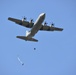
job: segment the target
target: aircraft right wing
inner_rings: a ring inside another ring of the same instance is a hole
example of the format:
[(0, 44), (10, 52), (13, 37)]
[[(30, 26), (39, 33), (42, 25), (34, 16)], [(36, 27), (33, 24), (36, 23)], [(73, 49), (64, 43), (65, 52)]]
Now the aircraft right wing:
[(24, 21), (17, 19), (9, 17), (8, 20), (12, 21), (20, 25), (28, 28), (32, 28), (34, 24), (35, 23), (31, 23), (27, 21)]
[(43, 26), (43, 24), (40, 30), (49, 31), (62, 31), (63, 29), (64, 28), (60, 28), (52, 26)]

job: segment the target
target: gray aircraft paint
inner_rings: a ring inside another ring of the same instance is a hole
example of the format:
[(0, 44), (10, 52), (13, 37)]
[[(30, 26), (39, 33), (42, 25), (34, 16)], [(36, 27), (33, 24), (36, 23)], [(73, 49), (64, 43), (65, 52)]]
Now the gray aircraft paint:
[(30, 30), (28, 36), (27, 34), (28, 39), (29, 37), (32, 38), (38, 31), (39, 30), (40, 30), (42, 22), (44, 21), (45, 17), (45, 13), (41, 13), (35, 22), (33, 28)]

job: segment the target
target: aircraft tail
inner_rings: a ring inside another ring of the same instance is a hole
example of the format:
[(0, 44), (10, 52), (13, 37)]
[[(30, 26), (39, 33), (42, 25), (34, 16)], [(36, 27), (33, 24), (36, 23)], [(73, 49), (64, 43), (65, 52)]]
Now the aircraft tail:
[(39, 41), (33, 38), (29, 38), (25, 36), (16, 36), (17, 38), (28, 41), (38, 42)]

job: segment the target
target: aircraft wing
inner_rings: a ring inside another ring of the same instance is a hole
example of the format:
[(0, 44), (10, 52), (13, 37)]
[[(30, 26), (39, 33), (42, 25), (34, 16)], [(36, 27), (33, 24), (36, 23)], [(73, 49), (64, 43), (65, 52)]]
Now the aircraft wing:
[(43, 24), (40, 30), (49, 31), (62, 31), (63, 29), (64, 28), (60, 28), (52, 26), (43, 26)]
[(17, 19), (9, 17), (8, 20), (12, 21), (20, 25), (25, 27), (32, 28), (34, 23), (31, 23), (27, 21), (24, 21)]
[(25, 36), (17, 36), (17, 38), (28, 41), (32, 41), (37, 42), (39, 41), (33, 38), (28, 38)]

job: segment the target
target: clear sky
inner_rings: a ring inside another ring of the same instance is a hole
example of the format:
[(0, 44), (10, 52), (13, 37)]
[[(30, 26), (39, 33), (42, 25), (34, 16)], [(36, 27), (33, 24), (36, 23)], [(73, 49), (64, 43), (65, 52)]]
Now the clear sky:
[[(0, 75), (76, 75), (76, 0), (0, 0)], [(46, 13), (46, 16), (45, 21), (49, 23), (48, 24), (49, 26), (52, 22), (56, 24), (55, 25), (56, 27), (60, 27), (64, 29), (62, 32), (56, 32), (58, 31), (52, 32), (44, 31), (40, 31), (36, 34), (35, 38), (39, 40), (40, 41), (36, 43), (34, 42), (27, 42), (23, 40), (17, 39), (16, 36), (19, 35), (25, 35), (26, 30), (30, 30), (30, 29), (20, 26), (14, 23), (15, 22), (8, 21), (8, 17), (14, 17), (12, 18), (22, 19), (23, 16), (26, 16), (28, 21), (31, 19), (29, 18), (33, 18), (34, 20), (35, 21), (40, 13), (42, 13), (42, 12)], [(26, 64), (23, 66), (21, 65), (17, 58), (19, 55), (20, 60)], [(35, 46), (36, 50), (34, 50), (34, 48)]]

